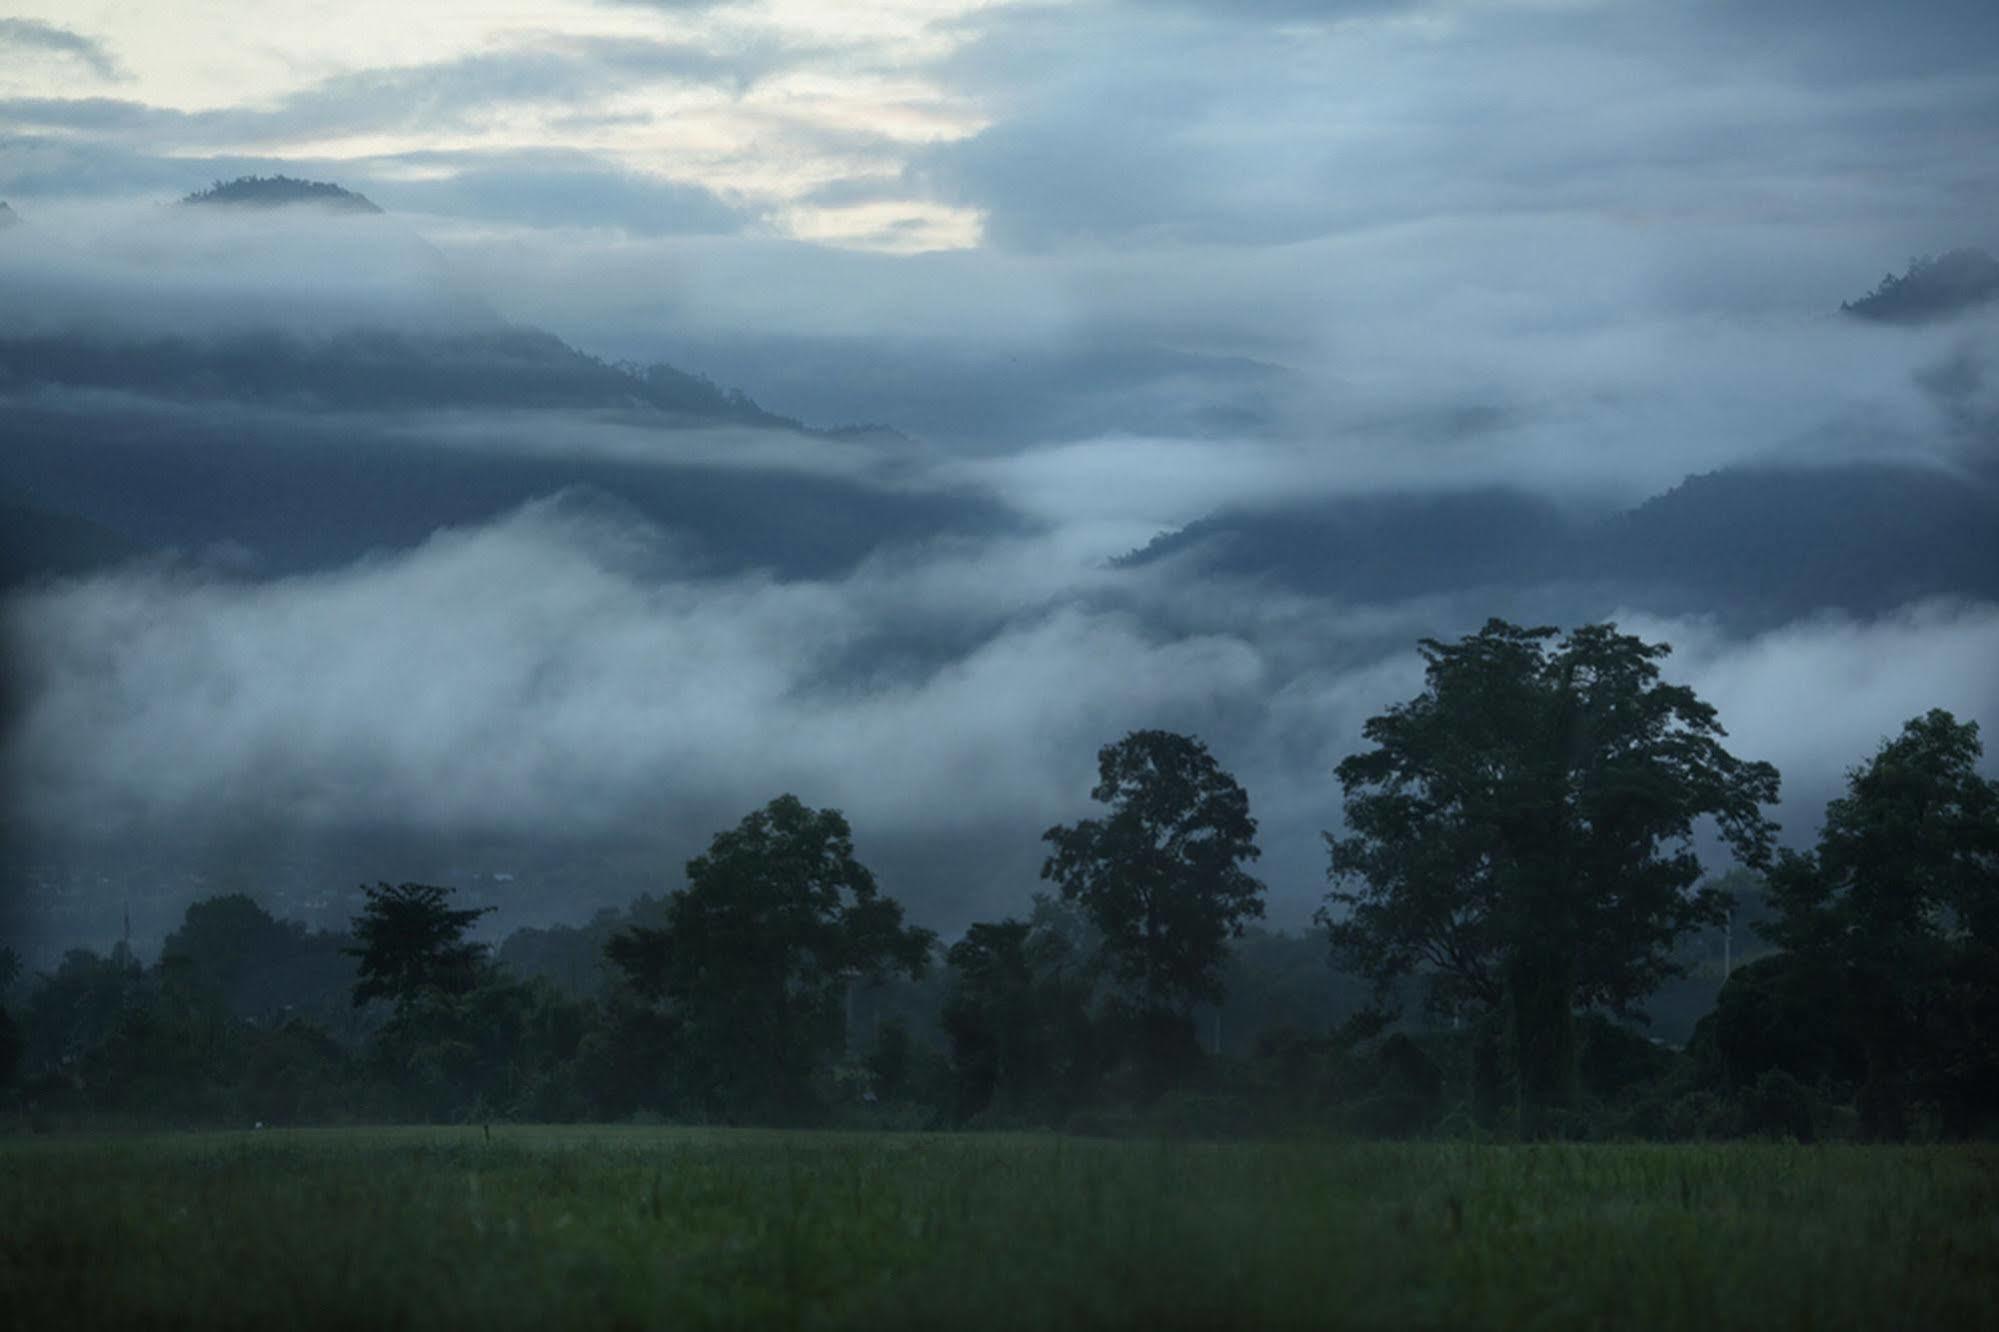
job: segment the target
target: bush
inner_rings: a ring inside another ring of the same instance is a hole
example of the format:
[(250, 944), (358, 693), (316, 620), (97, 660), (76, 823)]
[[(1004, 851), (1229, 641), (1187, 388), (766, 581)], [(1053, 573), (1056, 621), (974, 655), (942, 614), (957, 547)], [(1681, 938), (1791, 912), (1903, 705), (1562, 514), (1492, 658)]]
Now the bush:
[(1668, 1104), (1659, 1118), (1659, 1134), (1670, 1141), (1712, 1141), (1736, 1136), (1738, 1121), (1736, 1109), (1724, 1098), (1711, 1091), (1701, 1089), (1686, 1093)]
[(1814, 1142), (1814, 1099), (1806, 1087), (1789, 1073), (1779, 1069), (1772, 1069), (1764, 1072), (1740, 1099), (1740, 1129), (1745, 1135), (1790, 1138), (1802, 1143)]
[(1139, 1117), (1139, 1128), (1146, 1134), (1172, 1138), (1210, 1139), (1248, 1136), (1256, 1131), (1257, 1116), (1251, 1101), (1239, 1096), (1179, 1090), (1172, 1090), (1164, 1094)]
[(1658, 1045), (1642, 1033), (1598, 1013), (1585, 1014), (1578, 1023), (1581, 1038), (1578, 1059), (1578, 1075), (1583, 1090), (1588, 1096), (1605, 1103), (1628, 1102), (1644, 1095), (1672, 1072), (1678, 1057), (1671, 1048)]

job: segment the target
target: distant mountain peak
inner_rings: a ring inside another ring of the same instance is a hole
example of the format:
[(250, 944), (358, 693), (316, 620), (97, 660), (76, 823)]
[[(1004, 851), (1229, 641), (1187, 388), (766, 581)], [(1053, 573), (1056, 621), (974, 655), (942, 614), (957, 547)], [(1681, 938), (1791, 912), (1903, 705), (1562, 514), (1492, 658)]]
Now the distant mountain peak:
[(0, 230), (5, 230), (21, 223), (21, 217), (4, 201), (0, 201)]
[(1981, 249), (1961, 248), (1939, 256), (1913, 258), (1905, 275), (1887, 274), (1874, 291), (1856, 301), (1841, 303), (1843, 313), (1879, 322), (1918, 323), (1941, 319), (1999, 298), (1999, 261)]
[(185, 204), (271, 208), (304, 203), (344, 212), (378, 214), (384, 211), (364, 196), (328, 182), (311, 181), (278, 175), (270, 177), (244, 176), (228, 182), (217, 181), (208, 189), (189, 194), (181, 202)]

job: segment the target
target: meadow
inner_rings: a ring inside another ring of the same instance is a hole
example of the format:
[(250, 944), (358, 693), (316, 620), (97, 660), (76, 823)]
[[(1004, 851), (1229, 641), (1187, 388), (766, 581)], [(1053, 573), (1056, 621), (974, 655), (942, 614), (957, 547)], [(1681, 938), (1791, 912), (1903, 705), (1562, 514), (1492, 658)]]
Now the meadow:
[(1137, 1142), (1050, 1136), (800, 1133), (711, 1129), (493, 1127), (0, 1137), (0, 1322), (19, 1328), (521, 1327), (1542, 1328), (1987, 1328), (1999, 1317), (1999, 1150), (1733, 1144), (1715, 1146)]

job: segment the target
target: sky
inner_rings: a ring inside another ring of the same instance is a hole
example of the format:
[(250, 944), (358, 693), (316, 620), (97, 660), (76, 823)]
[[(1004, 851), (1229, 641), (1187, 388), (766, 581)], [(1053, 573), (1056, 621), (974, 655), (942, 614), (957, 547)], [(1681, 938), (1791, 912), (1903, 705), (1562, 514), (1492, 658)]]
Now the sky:
[[(1791, 834), (1901, 720), (1935, 704), (1999, 727), (1999, 608), (1974, 596), (1920, 595), (1882, 615), (1824, 607), (1748, 631), (1678, 605), (1453, 587), (1423, 598), (1352, 605), (1181, 565), (1123, 569), (1113, 559), (1205, 515), (1313, 500), (1510, 487), (1586, 519), (1637, 504), (1717, 467), (1891, 464), (1990, 484), (1999, 328), (1988, 314), (1916, 329), (1860, 327), (1837, 308), (1916, 256), (1999, 242), (1999, 9), (1981, 0), (1189, 0), (382, 4), (275, 1), (162, 5), (18, 0), (0, 22), (0, 194), (26, 221), (0, 259), (9, 331), (544, 327), (590, 354), (701, 372), (809, 425), (885, 423), (913, 437), (902, 446), (766, 432), (684, 433), (672, 460), (760, 486), (779, 476), (893, 496), (929, 515), (976, 499), (1008, 521), (936, 519), (805, 574), (743, 560), (659, 517), (556, 493), (304, 573), (222, 551), (34, 591), (11, 609), (33, 690), (9, 754), (21, 816), (71, 843), (249, 818), (310, 830), (394, 825), (646, 844), (663, 864), (778, 789), (846, 808), (919, 918), (948, 929), (1025, 900), (1043, 826), (1085, 813), (1095, 747), (1141, 724), (1199, 728), (1249, 787), (1265, 821), (1274, 920), (1301, 925), (1325, 887), (1317, 832), (1338, 819), (1330, 772), (1369, 715), (1418, 685), (1417, 637), (1474, 628), (1485, 613), (1599, 614), (1677, 644), (1673, 669), (1719, 706), (1740, 751), (1786, 770)], [(454, 412), (354, 428), (480, 456), (648, 459), (651, 435), (600, 417)], [(386, 208), (383, 219), (167, 220), (163, 205), (218, 178), (274, 172), (340, 182)], [(37, 409), (89, 415), (101, 401), (41, 395)]]

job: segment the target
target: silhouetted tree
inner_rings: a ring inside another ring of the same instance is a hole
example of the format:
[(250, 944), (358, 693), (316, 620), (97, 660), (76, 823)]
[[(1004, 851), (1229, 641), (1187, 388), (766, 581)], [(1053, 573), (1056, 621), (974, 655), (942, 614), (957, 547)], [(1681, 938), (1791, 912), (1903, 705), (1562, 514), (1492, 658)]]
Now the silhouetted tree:
[(1862, 1052), (1865, 1070), (1859, 1097), (1862, 1132), (1873, 1139), (1906, 1137), (1912, 1101), (1934, 1102), (1949, 1128), (1963, 1132), (1975, 1115), (1999, 1110), (1999, 1058), (1989, 1025), (1999, 1014), (1999, 784), (1975, 771), (1983, 751), (1977, 726), (1937, 709), (1909, 722), (1867, 764), (1850, 772), (1847, 793), (1830, 803), (1815, 851), (1783, 854), (1769, 880), (1781, 916), (1768, 933), (1808, 966), (1836, 978), (1823, 997), (1843, 1015)]
[(477, 983), (487, 947), (465, 937), (479, 917), (493, 908), (450, 908), (451, 888), (410, 883), (393, 886), (381, 882), (365, 891), (366, 905), (354, 922), (355, 946), (344, 951), (358, 959), (358, 977), (353, 988), (353, 1004), (357, 1007), (379, 997), (389, 999), (403, 1010), (430, 990), (448, 995), (468, 993)]
[(1059, 886), (1063, 899), (1078, 904), (1101, 937), (1100, 953), (1111, 975), (1127, 988), (1117, 1005), (1125, 1042), (1135, 1047), (1149, 1091), (1159, 1090), (1199, 1054), (1190, 1016), (1195, 1003), (1221, 1000), (1229, 939), (1240, 935), (1247, 920), (1263, 915), (1263, 885), (1242, 866), (1260, 856), (1246, 792), (1196, 738), (1160, 730), (1141, 730), (1099, 751), (1099, 779), (1091, 797), (1111, 808), (1108, 817), (1052, 827), (1043, 836), (1053, 849), (1040, 872)]
[[(1576, 1007), (1599, 1005), (1624, 1013), (1677, 969), (1670, 946), (1686, 930), (1723, 920), (1727, 900), (1712, 887), (1695, 888), (1703, 871), (1691, 845), (1696, 821), (1709, 816), (1740, 861), (1764, 863), (1774, 828), (1760, 810), (1778, 796), (1778, 773), (1767, 764), (1740, 761), (1723, 748), (1715, 711), (1685, 687), (1661, 683), (1657, 662), (1671, 650), (1596, 624), (1568, 634), (1494, 621), (1456, 644), (1422, 640), (1427, 682), (1422, 694), (1367, 721), (1363, 733), (1375, 748), (1349, 757), (1336, 770), (1345, 796), (1346, 836), (1327, 835), (1334, 888), (1320, 914), (1338, 958), (1375, 980), (1384, 995), (1404, 975), (1423, 975), (1434, 1008), (1479, 1016), (1506, 1014), (1519, 1081), (1523, 1131), (1534, 1137), (1549, 1132), (1574, 1096)], [(1474, 1064), (1488, 1105), (1499, 1066), (1489, 1043)]]
[[(10, 1085), (21, 1060), (25, 1040), (4, 1004), (0, 1004), (0, 1089)], [(11, 948), (0, 948), (0, 999), (4, 999), (11, 989), (20, 969), (18, 957)]]
[(54, 972), (39, 974), (24, 1004), (25, 1060), (31, 1075), (77, 1059), (108, 1037), (118, 1026), (128, 1011), (145, 1006), (149, 1001), (147, 977), (128, 946), (121, 942), (107, 956), (85, 949), (69, 949)]
[(1841, 310), (1848, 314), (1879, 321), (1913, 323), (1946, 317), (1990, 301), (1999, 296), (1999, 262), (1983, 251), (1970, 248), (1955, 250), (1939, 256), (1912, 257), (1905, 275), (1887, 274), (1873, 291), (1856, 301), (1842, 303)]
[(1822, 957), (1779, 951), (1736, 968), (1723, 985), (1712, 1012), (1698, 1022), (1690, 1048), (1708, 1064), (1708, 1076), (1734, 1095), (1753, 1087), (1762, 1075), (1776, 1069), (1806, 1085), (1824, 1087), (1842, 1095), (1854, 1089), (1863, 1065), (1842, 994), (1840, 970)]
[(213, 987), (231, 1013), (239, 1017), (262, 1018), (286, 1009), (328, 1010), (344, 1000), (353, 985), (354, 963), (342, 953), (342, 937), (324, 932), (310, 932), (302, 922), (278, 919), (245, 894), (229, 894), (198, 900), (187, 907), (181, 925), (164, 939), (161, 954), (162, 964), (178, 958), (189, 963), (198, 982)]
[(1090, 1006), (1095, 986), (1095, 965), (1065, 926), (1061, 905), (1039, 895), (1031, 919), (973, 924), (947, 954), (952, 984), (942, 1012), (942, 1024), (949, 1041), (954, 1090), (953, 1116), (961, 1123), (995, 1106), (1012, 1116), (1056, 1123), (1085, 1097), (1098, 1069)]
[(666, 899), (643, 893), (625, 908), (602, 908), (580, 927), (557, 924), (541, 927), (523, 927), (512, 932), (497, 948), (494, 961), (522, 979), (542, 978), (577, 997), (600, 997), (609, 991), (618, 974), (605, 953), (610, 938), (634, 925), (661, 926), (665, 919)]
[(902, 905), (880, 893), (873, 874), (854, 857), (850, 827), (838, 810), (815, 810), (786, 794), (714, 838), (707, 853), (687, 863), (688, 886), (669, 899), (665, 928), (635, 927), (612, 938), (605, 952), (636, 994), (661, 1007), (675, 1024), (681, 1080), (715, 1112), (730, 1116), (799, 1118), (813, 1110), (812, 1075), (844, 1046), (845, 987), (855, 979), (923, 974), (934, 942), (931, 932), (904, 924)]
[(1166, 731), (1142, 729), (1099, 751), (1099, 778), (1091, 798), (1112, 808), (1108, 817), (1052, 827), (1042, 837), (1053, 849), (1040, 874), (1058, 885), (1065, 900), (1078, 903), (1101, 935), (1103, 953), (1114, 975), (1135, 988), (1146, 1011), (1184, 1016), (1195, 1002), (1220, 1000), (1227, 940), (1240, 934), (1247, 919), (1263, 916), (1263, 885), (1242, 867), (1260, 856), (1246, 792), (1197, 739)]

